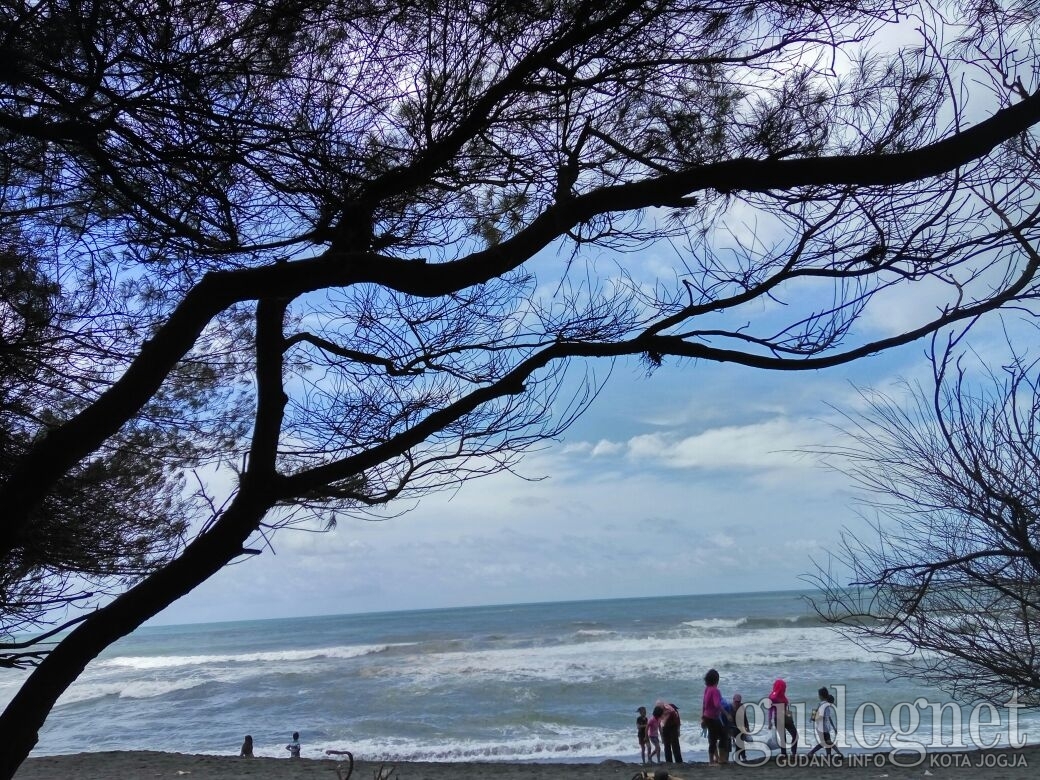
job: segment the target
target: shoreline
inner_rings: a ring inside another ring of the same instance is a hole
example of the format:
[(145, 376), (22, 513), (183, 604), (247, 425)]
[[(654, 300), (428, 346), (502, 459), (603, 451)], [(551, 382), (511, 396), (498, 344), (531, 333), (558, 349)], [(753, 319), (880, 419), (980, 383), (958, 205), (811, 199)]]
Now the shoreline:
[[(668, 770), (671, 779), (688, 780), (709, 773), (752, 775), (763, 780), (834, 780), (854, 774), (860, 780), (882, 778), (901, 780), (931, 776), (937, 779), (985, 777), (994, 780), (1024, 780), (1035, 777), (1040, 764), (1040, 746), (1030, 745), (1020, 748), (961, 751), (930, 751), (917, 762), (894, 761), (887, 752), (852, 754), (842, 762), (829, 762), (818, 753), (811, 762), (801, 755), (797, 763), (772, 760), (764, 765), (712, 767), (704, 762), (689, 762), (679, 765), (645, 766), (635, 762), (608, 760), (597, 763), (464, 762), (390, 762), (356, 761), (351, 780), (449, 780), (490, 777), (500, 780), (631, 780), (642, 771)], [(242, 758), (235, 756), (197, 755), (148, 751), (109, 751), (29, 758), (15, 775), (15, 780), (47, 780), (69, 777), (79, 780), (135, 780), (139, 778), (178, 778), (182, 780), (294, 780), (298, 778), (323, 778), (329, 780), (345, 774), (347, 764), (335, 758)]]

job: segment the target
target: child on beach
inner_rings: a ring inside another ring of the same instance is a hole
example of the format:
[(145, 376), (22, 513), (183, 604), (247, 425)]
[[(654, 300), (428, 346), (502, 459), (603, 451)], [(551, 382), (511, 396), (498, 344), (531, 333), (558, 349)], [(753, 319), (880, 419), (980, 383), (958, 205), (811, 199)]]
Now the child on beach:
[(299, 758), (300, 756), (301, 748), (299, 740), (299, 733), (294, 731), (292, 735), (292, 742), (285, 747), (289, 752), (291, 758)]
[(643, 705), (637, 708), (638, 715), (636, 719), (637, 733), (637, 739), (640, 747), (642, 763), (647, 763), (647, 757), (650, 751), (647, 737), (648, 719), (646, 713), (646, 709)]
[(240, 752), (240, 757), (253, 757), (253, 739), (251, 735), (246, 735), (242, 744)]
[(834, 698), (825, 687), (821, 687), (818, 692), (820, 704), (813, 712), (812, 716), (817, 736), (817, 743), (808, 753), (811, 758), (822, 746), (825, 750), (825, 755), (830, 758), (832, 750), (836, 753), (838, 758), (843, 758), (843, 754), (838, 749), (836, 745), (836, 709), (834, 705)]
[(663, 713), (663, 709), (656, 706), (647, 722), (647, 735), (650, 745), (648, 749), (648, 755), (649, 763), (653, 765), (655, 755), (658, 764), (662, 764), (660, 737), (661, 723), (660, 718)]

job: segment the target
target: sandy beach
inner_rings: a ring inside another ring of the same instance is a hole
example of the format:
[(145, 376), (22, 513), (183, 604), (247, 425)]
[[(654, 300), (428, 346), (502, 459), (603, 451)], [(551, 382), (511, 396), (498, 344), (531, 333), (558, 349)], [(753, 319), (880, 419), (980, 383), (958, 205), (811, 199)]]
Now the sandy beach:
[[(636, 763), (612, 761), (590, 764), (454, 762), (432, 763), (407, 762), (388, 764), (359, 761), (355, 766), (351, 780), (378, 780), (381, 768), (383, 780), (454, 780), (486, 777), (504, 780), (630, 780), (642, 770), (668, 769), (671, 777), (683, 780), (708, 776), (740, 774), (756, 780), (832, 780), (853, 777), (857, 780), (903, 780), (925, 777), (939, 779), (983, 777), (995, 780), (1023, 780), (1034, 777), (1040, 764), (1040, 747), (1031, 746), (1020, 750), (982, 751), (963, 753), (932, 753), (914, 766), (896, 766), (883, 754), (861, 755), (836, 766), (821, 761), (792, 765), (774, 762), (758, 767), (731, 765), (720, 768), (692, 762), (678, 766), (645, 768)], [(332, 759), (245, 758), (138, 751), (87, 753), (29, 759), (16, 775), (16, 780), (54, 780), (59, 777), (80, 780), (127, 780), (158, 778), (225, 780), (293, 780), (297, 778), (336, 779), (338, 768), (342, 775), (347, 766)]]

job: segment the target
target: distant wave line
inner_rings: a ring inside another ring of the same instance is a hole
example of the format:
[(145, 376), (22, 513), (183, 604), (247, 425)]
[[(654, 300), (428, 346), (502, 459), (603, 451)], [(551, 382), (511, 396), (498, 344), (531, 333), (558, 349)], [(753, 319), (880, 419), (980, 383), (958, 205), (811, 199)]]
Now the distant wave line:
[(346, 659), (378, 654), (399, 647), (412, 646), (416, 643), (389, 643), (373, 645), (341, 646), (293, 650), (263, 651), (248, 653), (230, 654), (136, 656), (123, 656), (106, 659), (96, 664), (97, 668), (132, 668), (141, 670), (201, 666), (214, 664), (259, 663), (305, 661), (323, 658)]

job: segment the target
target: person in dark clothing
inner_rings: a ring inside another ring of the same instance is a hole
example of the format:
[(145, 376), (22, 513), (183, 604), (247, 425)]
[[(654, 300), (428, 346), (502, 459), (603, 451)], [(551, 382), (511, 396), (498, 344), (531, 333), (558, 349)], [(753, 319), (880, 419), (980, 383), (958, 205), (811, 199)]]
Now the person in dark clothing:
[(640, 747), (641, 755), (641, 763), (648, 763), (648, 757), (651, 753), (650, 744), (648, 738), (648, 720), (645, 707), (640, 706), (637, 711), (638, 714), (636, 719), (637, 733), (637, 740)]
[(734, 721), (730, 727), (730, 734), (736, 749), (736, 759), (739, 763), (746, 759), (746, 743), (751, 741), (749, 720), (746, 707), (743, 707), (742, 694), (736, 692), (732, 698), (732, 705), (734, 712)]
[(664, 746), (666, 762), (679, 764), (683, 763), (679, 740), (681, 724), (681, 720), (677, 705), (660, 701), (655, 706), (655, 712), (660, 707), (661, 713), (658, 717), (662, 720), (661, 733)]

